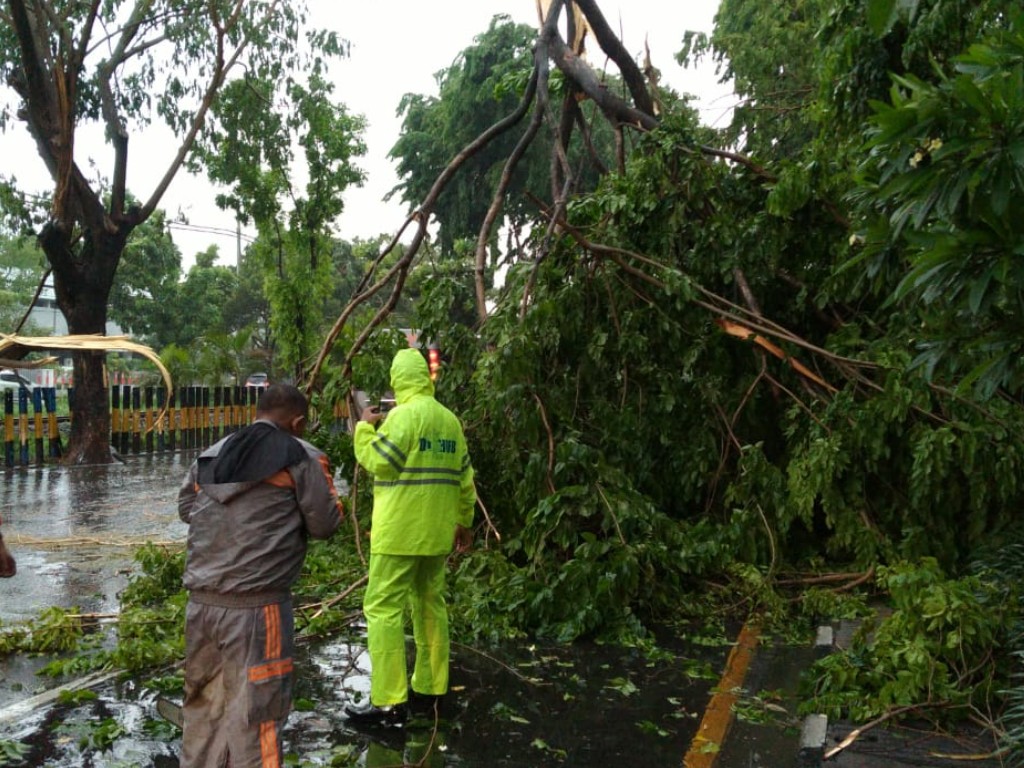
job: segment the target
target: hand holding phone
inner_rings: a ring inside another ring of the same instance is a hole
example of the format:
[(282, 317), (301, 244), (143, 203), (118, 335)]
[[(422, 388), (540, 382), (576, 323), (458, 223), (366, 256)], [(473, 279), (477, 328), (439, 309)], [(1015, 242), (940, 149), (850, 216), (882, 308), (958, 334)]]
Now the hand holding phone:
[(360, 421), (366, 422), (370, 424), (375, 425), (385, 416), (377, 405), (367, 405), (360, 414)]

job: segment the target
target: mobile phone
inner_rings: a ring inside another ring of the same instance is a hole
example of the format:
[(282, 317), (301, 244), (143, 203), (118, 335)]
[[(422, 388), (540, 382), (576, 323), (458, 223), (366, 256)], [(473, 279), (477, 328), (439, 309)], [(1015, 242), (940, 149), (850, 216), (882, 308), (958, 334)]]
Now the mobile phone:
[(385, 414), (393, 408), (396, 404), (396, 400), (392, 397), (382, 397), (379, 402), (378, 407), (380, 413)]

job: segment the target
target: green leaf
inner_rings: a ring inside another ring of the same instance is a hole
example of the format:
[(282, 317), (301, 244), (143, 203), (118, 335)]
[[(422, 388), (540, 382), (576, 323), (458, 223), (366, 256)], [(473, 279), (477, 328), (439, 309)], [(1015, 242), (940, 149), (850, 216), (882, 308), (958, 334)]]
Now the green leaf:
[(968, 307), (973, 314), (978, 314), (980, 310), (989, 285), (993, 276), (991, 271), (987, 271), (981, 278), (972, 281), (970, 288), (968, 303)]
[(897, 19), (897, 0), (868, 0), (866, 12), (869, 27), (874, 34), (880, 37), (888, 33)]

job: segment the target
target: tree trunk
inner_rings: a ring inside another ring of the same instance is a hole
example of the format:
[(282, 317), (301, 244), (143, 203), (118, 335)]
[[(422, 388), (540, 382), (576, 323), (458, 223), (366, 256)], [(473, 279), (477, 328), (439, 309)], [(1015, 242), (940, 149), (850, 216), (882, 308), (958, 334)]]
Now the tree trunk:
[[(105, 334), (109, 294), (130, 226), (124, 225), (112, 232), (101, 226), (83, 230), (73, 243), (66, 228), (51, 222), (41, 233), (40, 243), (53, 269), (54, 286), (57, 303), (68, 324), (69, 334)], [(75, 464), (99, 464), (113, 462), (110, 446), (110, 408), (105, 376), (105, 352), (81, 351), (73, 354), (74, 383), (70, 439), (64, 461)]]

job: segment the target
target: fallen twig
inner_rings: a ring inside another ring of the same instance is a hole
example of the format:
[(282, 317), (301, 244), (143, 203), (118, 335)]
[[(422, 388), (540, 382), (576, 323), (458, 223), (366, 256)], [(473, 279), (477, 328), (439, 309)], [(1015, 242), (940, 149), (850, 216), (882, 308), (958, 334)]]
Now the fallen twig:
[(850, 590), (851, 589), (870, 580), (874, 575), (875, 567), (873, 564), (866, 572), (857, 578), (847, 583), (834, 588), (833, 591), (837, 592)]
[[(310, 617), (310, 621), (314, 620), (323, 614), (324, 611), (330, 608), (348, 596), (356, 589), (366, 583), (368, 579), (368, 575), (364, 575), (339, 594), (326, 601), (319, 602), (319, 609)], [(311, 608), (318, 603), (313, 603), (303, 608)]]
[(983, 754), (954, 754), (934, 752), (928, 752), (929, 755), (938, 759), (943, 759), (955, 761), (983, 761), (1000, 758), (1008, 754), (1010, 750), (1009, 746)]
[(927, 703), (903, 706), (894, 708), (884, 713), (879, 717), (852, 731), (836, 746), (824, 754), (823, 759), (828, 760), (849, 747), (859, 739), (861, 735), (893, 718), (914, 710), (929, 708), (944, 708), (951, 705), (947, 702), (931, 704)]
[(533, 397), (537, 404), (543, 424), (547, 433), (548, 451), (548, 459), (546, 480), (550, 493), (554, 494), (556, 491), (553, 480), (553, 476), (555, 461), (555, 446), (553, 433), (542, 401), (538, 395), (534, 392)]
[(529, 677), (523, 674), (511, 666), (476, 648), (458, 643), (452, 641), (452, 645), (477, 654), (493, 662), (515, 676), (521, 681), (535, 685), (550, 685), (551, 683), (540, 681)]
[(601, 488), (600, 484), (596, 484), (596, 489), (612, 518), (620, 543), (625, 547), (627, 543), (623, 534), (617, 518), (612, 507)]
[[(501, 534), (494, 525), (484, 504), (477, 491), (476, 496), (477, 503), (483, 513), (487, 526), (488, 532), (493, 531), (496, 539), (500, 544), (501, 540)], [(485, 537), (485, 543), (486, 543), (489, 532)]]
[(874, 566), (871, 566), (867, 571), (859, 573), (832, 573), (777, 580), (776, 584), (780, 586), (790, 586), (795, 585), (806, 586), (839, 582), (851, 581), (852, 580), (857, 583), (861, 583), (871, 577), (874, 573)]
[(58, 549), (73, 548), (85, 546), (100, 546), (137, 548), (146, 544), (167, 548), (179, 549), (185, 546), (185, 541), (157, 541), (144, 537), (121, 537), (101, 539), (94, 537), (75, 537), (53, 538), (33, 537), (22, 534), (7, 534), (8, 541), (15, 544), (43, 549)]

